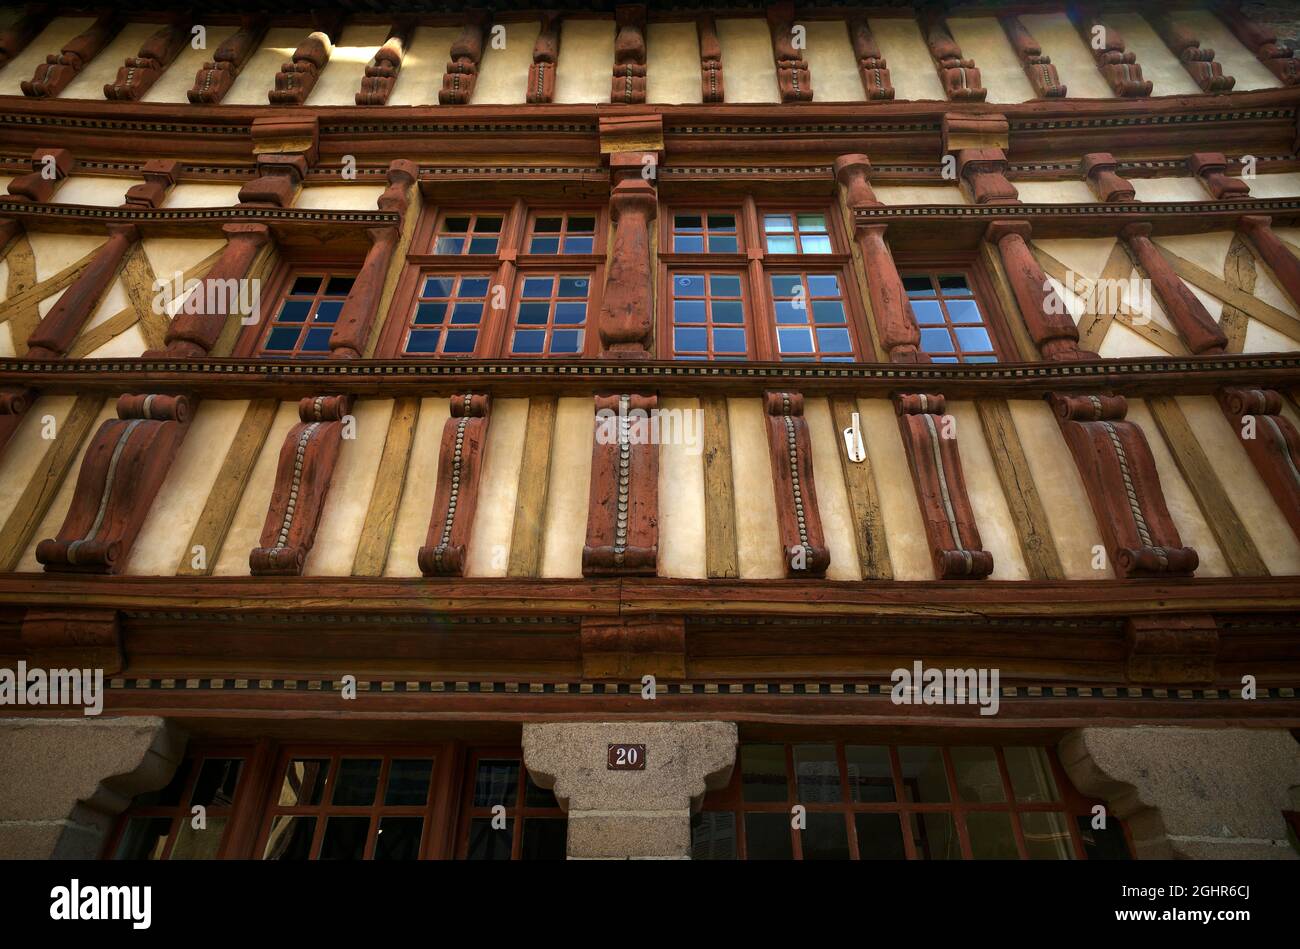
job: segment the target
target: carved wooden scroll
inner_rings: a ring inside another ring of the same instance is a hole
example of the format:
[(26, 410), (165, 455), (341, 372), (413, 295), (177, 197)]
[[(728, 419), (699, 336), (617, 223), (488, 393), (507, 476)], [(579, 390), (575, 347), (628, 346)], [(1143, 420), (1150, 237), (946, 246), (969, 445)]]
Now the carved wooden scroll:
[(1215, 54), (1213, 49), (1202, 48), (1199, 40), (1189, 27), (1178, 24), (1166, 13), (1157, 9), (1149, 9), (1145, 14), (1148, 21), (1166, 45), (1180, 61), (1196, 83), (1206, 93), (1222, 93), (1230, 91), (1235, 84), (1235, 78), (1224, 74), (1220, 63), (1214, 61)]
[(109, 11), (101, 14), (87, 30), (66, 43), (58, 54), (48, 55), (44, 63), (38, 65), (32, 79), (19, 83), (24, 96), (36, 98), (52, 98), (58, 96), (76, 76), (87, 63), (107, 45), (120, 28), (120, 20), (118, 11)]
[(1239, 178), (1231, 178), (1226, 174), (1228, 162), (1224, 153), (1195, 153), (1188, 158), (1188, 166), (1193, 175), (1199, 179), (1213, 198), (1217, 200), (1229, 200), (1250, 196), (1250, 188), (1246, 181)]
[(1116, 30), (1105, 25), (1096, 10), (1071, 6), (1068, 12), (1084, 42), (1092, 52), (1099, 71), (1117, 97), (1145, 97), (1151, 94), (1153, 86), (1151, 81), (1143, 79), (1141, 66), (1137, 63), (1135, 54), (1127, 50), (1122, 35)]
[(893, 100), (894, 94), (887, 62), (883, 56), (872, 34), (866, 16), (852, 16), (848, 22), (849, 34), (867, 101), (884, 100)]
[(794, 3), (781, 3), (768, 7), (767, 16), (772, 39), (778, 86), (782, 102), (813, 101), (813, 91), (809, 69), (803, 57), (803, 50), (794, 45)]
[(276, 105), (301, 105), (310, 93), (333, 53), (333, 42), (328, 32), (318, 30), (311, 33), (295, 50), (289, 63), (283, 64), (275, 77), (274, 88), (268, 92), (269, 103)]
[(1136, 424), (1124, 420), (1128, 406), (1123, 396), (1067, 395), (1053, 393), (1049, 397), (1062, 431), (1080, 473), (1112, 563), (1121, 577), (1191, 576), (1200, 561), (1195, 550), (1184, 546), (1166, 506), (1155, 463), (1143, 432)]
[(166, 333), (166, 347), (164, 353), (146, 353), (147, 356), (200, 357), (208, 355), (216, 345), (228, 321), (246, 315), (230, 312), (231, 294), (228, 289), (247, 277), (264, 245), (270, 241), (270, 232), (266, 224), (225, 224), (222, 229), (227, 241), (220, 256), (172, 318)]
[(1295, 533), (1300, 537), (1300, 436), (1295, 427), (1282, 413), (1282, 397), (1274, 390), (1231, 387), (1218, 390), (1217, 397), (1224, 414), (1235, 430), (1251, 461)]
[(48, 572), (80, 572), (110, 574), (119, 572), (127, 560), (130, 551), (188, 429), (191, 408), (185, 396), (147, 395), (122, 395), (117, 402), (118, 419), (103, 423), (84, 454), (73, 499), (57, 537), (43, 540), (36, 547), (36, 558)]
[(646, 102), (646, 87), (647, 77), (645, 29), (646, 21), (646, 5), (625, 5), (616, 8), (616, 19), (618, 30), (615, 43), (615, 61), (611, 89), (611, 103), (638, 104)]
[(45, 27), (55, 14), (55, 6), (48, 4), (31, 4), (11, 26), (0, 32), (0, 67), (4, 66), (27, 47)]
[(193, 87), (187, 91), (188, 100), (194, 104), (214, 104), (220, 102), (233, 85), (243, 66), (257, 49), (267, 27), (267, 18), (262, 15), (242, 16), (238, 31), (221, 44), (213, 55), (212, 60), (204, 63), (197, 73)]
[(1109, 153), (1091, 153), (1083, 156), (1080, 167), (1081, 174), (1097, 196), (1099, 201), (1107, 203), (1126, 203), (1135, 201), (1135, 189), (1129, 181), (1118, 174), (1118, 161)]
[(946, 402), (941, 394), (896, 394), (894, 401), (937, 577), (941, 579), (980, 579), (988, 576), (994, 568), (992, 553), (984, 551), (966, 489), (955, 430), (945, 415)]
[(973, 202), (978, 205), (1019, 204), (1018, 192), (1006, 176), (1008, 162), (1001, 148), (964, 148), (957, 151), (957, 167), (959, 179), (968, 185)]
[(179, 19), (159, 29), (141, 46), (135, 57), (128, 58), (119, 70), (115, 81), (104, 85), (104, 95), (107, 100), (136, 101), (142, 97), (185, 47), (191, 37), (187, 19)]
[(928, 46), (945, 92), (951, 101), (985, 101), (986, 89), (981, 86), (980, 72), (972, 59), (963, 58), (961, 50), (949, 30), (942, 14), (935, 12), (926, 13), (923, 26)]
[(252, 575), (300, 575), (306, 558), (312, 547), (342, 444), (344, 418), (351, 410), (352, 396), (305, 397), (299, 404), (300, 423), (289, 430), (281, 449), (273, 492), (260, 540), (260, 546), (251, 550), (249, 561)]
[(76, 161), (68, 150), (60, 148), (39, 148), (34, 151), (31, 162), (32, 172), (13, 178), (6, 187), (11, 200), (38, 203), (48, 202), (62, 182), (75, 169)]
[(526, 101), (530, 103), (548, 103), (553, 101), (560, 46), (560, 16), (552, 12), (542, 13), (540, 30), (534, 45), (532, 62), (529, 69)]
[(471, 11), (461, 33), (451, 46), (450, 57), (439, 94), (439, 103), (446, 105), (464, 105), (470, 101), (476, 81), (484, 47), (487, 14)]
[(1133, 252), (1139, 266), (1151, 282), (1152, 288), (1159, 298), (1166, 315), (1193, 354), (1215, 354), (1224, 352), (1228, 340), (1221, 328), (1210, 315), (1201, 301), (1181, 279), (1161, 252), (1149, 238), (1153, 226), (1146, 223), (1136, 223), (1126, 226), (1121, 232), (1121, 236)]
[(798, 392), (770, 391), (764, 394), (765, 419), (777, 512), (778, 528), (787, 578), (823, 577), (830, 564), (830, 555), (821, 524), (814, 477), (810, 436), (804, 413), (803, 396)]
[(418, 552), (417, 560), (423, 576), (463, 576), (467, 561), (468, 547), (477, 507), (480, 478), (484, 466), (490, 406), (490, 396), (468, 392), (451, 397), (451, 415), (444, 424), (439, 453), (436, 492), (425, 544)]
[(611, 172), (616, 182), (610, 196), (610, 211), (615, 227), (606, 285), (598, 320), (602, 358), (648, 359), (653, 332), (653, 282), (650, 256), (649, 227), (658, 209), (655, 187), (641, 176), (642, 152), (619, 152), (610, 156)]
[(1276, 34), (1268, 28), (1245, 17), (1235, 3), (1217, 3), (1214, 8), (1218, 15), (1233, 33), (1284, 86), (1291, 86), (1300, 83), (1300, 61), (1294, 55), (1294, 51), (1278, 43)]
[(654, 575), (657, 568), (658, 536), (658, 446), (652, 438), (652, 416), (658, 407), (658, 395), (618, 394), (595, 397), (595, 422), (587, 530), (582, 559), (584, 576), (617, 575)]
[(385, 42), (376, 53), (372, 62), (366, 66), (360, 89), (355, 96), (355, 105), (385, 105), (394, 87), (406, 53), (410, 46), (417, 25), (414, 19), (406, 18), (394, 23)]
[(999, 18), (1007, 36), (1020, 61), (1025, 74), (1039, 98), (1064, 98), (1067, 94), (1067, 87), (1061, 83), (1059, 75), (1049, 56), (1044, 55), (1039, 44), (1017, 16), (1007, 15)]
[(1247, 238), (1294, 304), (1300, 307), (1300, 262), (1287, 244), (1280, 239), (1272, 229), (1272, 219), (1265, 215), (1244, 215), (1239, 220), (1239, 229)]
[(1, 453), (20, 424), (25, 414), (38, 397), (37, 390), (25, 387), (2, 387), (0, 391), (0, 451)]
[(725, 93), (720, 41), (717, 34), (714, 18), (710, 14), (697, 18), (697, 33), (700, 51), (702, 103), (719, 103), (724, 101)]
[(98, 249), (93, 259), (59, 298), (28, 339), (27, 359), (58, 359), (65, 355), (120, 271), (127, 251), (139, 238), (138, 230), (134, 224), (111, 224), (106, 227), (110, 238)]

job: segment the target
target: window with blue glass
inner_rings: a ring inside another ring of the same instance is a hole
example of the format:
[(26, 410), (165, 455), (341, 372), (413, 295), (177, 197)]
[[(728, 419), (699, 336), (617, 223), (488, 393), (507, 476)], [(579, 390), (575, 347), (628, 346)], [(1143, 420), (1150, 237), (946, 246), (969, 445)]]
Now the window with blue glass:
[(737, 218), (735, 213), (701, 213), (685, 212), (672, 215), (671, 250), (675, 253), (735, 253), (739, 252)]
[(423, 276), (403, 349), (406, 354), (429, 356), (433, 355), (472, 356), (476, 349), (486, 312), (491, 276), (487, 274), (437, 274)]
[(920, 330), (920, 347), (935, 363), (980, 362), (998, 362), (997, 349), (968, 277), (961, 273), (909, 273), (902, 275), (904, 287)]
[(293, 275), (289, 288), (269, 326), (262, 350), (263, 354), (275, 356), (329, 356), (329, 340), (344, 303), (354, 284), (355, 274), (298, 274)]
[(526, 251), (531, 254), (569, 255), (594, 253), (596, 218), (594, 214), (558, 214), (540, 214), (532, 220)]
[(749, 352), (741, 274), (735, 273), (676, 272), (671, 275), (672, 317), (671, 356), (676, 359), (745, 359)]
[(827, 224), (827, 215), (822, 212), (794, 213), (766, 213), (761, 214), (766, 243), (766, 249), (769, 254), (830, 254), (834, 250)]
[(591, 282), (590, 274), (530, 274), (521, 276), (516, 299), (509, 351), (512, 355), (529, 356), (581, 355), (584, 349)]
[(846, 311), (842, 278), (835, 273), (776, 273), (769, 277), (774, 314), (778, 357), (784, 360), (852, 361), (855, 357)]
[(503, 215), (499, 213), (472, 214), (453, 213), (444, 215), (439, 219), (433, 242), (433, 253), (440, 255), (489, 255), (497, 253), (501, 237)]

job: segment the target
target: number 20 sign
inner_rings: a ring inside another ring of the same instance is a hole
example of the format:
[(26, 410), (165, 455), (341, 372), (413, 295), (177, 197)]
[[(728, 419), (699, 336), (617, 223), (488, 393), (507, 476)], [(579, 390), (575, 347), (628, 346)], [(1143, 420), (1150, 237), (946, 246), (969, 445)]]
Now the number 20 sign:
[(608, 753), (607, 766), (609, 770), (644, 770), (646, 758), (646, 744), (637, 744), (613, 743), (608, 745)]

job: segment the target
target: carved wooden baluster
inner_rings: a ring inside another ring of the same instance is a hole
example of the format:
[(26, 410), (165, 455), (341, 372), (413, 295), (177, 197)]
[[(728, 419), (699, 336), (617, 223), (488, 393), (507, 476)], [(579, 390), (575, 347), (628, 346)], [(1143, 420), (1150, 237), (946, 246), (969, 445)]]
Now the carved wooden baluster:
[(1152, 227), (1149, 223), (1134, 223), (1123, 228), (1121, 236), (1134, 255), (1139, 266), (1151, 282), (1152, 288), (1160, 300), (1165, 313), (1193, 354), (1221, 354), (1227, 345), (1227, 338), (1200, 300), (1185, 284), (1150, 238)]
[(767, 16), (772, 39), (778, 86), (782, 102), (813, 101), (813, 90), (809, 69), (801, 49), (794, 46), (794, 3), (781, 3), (768, 7)]
[(1238, 227), (1261, 257), (1293, 303), (1300, 307), (1300, 261), (1288, 245), (1281, 240), (1271, 228), (1272, 219), (1265, 215), (1245, 215), (1239, 219)]
[(1228, 162), (1224, 153), (1194, 153), (1188, 160), (1188, 166), (1193, 175), (1199, 179), (1213, 198), (1217, 200), (1229, 200), (1250, 197), (1250, 188), (1245, 180), (1228, 177), (1226, 173)]
[(626, 393), (595, 396), (595, 419), (587, 533), (582, 556), (583, 576), (620, 575), (654, 575), (657, 569), (658, 533), (658, 465), (659, 445), (652, 440), (652, 418), (658, 407), (658, 395)]
[(30, 4), (21, 16), (9, 27), (0, 33), (0, 68), (5, 65), (26, 48), (42, 31), (54, 16), (56, 8), (51, 4)]
[(1129, 181), (1118, 174), (1118, 162), (1110, 153), (1089, 153), (1082, 158), (1080, 166), (1081, 174), (1102, 203), (1129, 203), (1136, 200), (1135, 189)]
[(548, 103), (553, 100), (560, 47), (560, 16), (552, 11), (542, 14), (541, 28), (535, 43), (533, 53), (533, 61), (529, 69), (526, 101), (530, 103)]
[(1214, 49), (1202, 48), (1199, 40), (1190, 28), (1176, 23), (1168, 14), (1155, 9), (1146, 11), (1146, 18), (1169, 49), (1175, 54), (1196, 83), (1204, 92), (1221, 93), (1230, 91), (1236, 83), (1233, 76), (1224, 75), (1221, 64), (1214, 61)]
[(1064, 98), (1067, 94), (1067, 87), (1060, 82), (1059, 74), (1048, 56), (1044, 55), (1040, 45), (1016, 15), (1007, 15), (999, 18), (1006, 34), (1022, 65), (1024, 71), (1038, 98)]
[(394, 23), (385, 42), (376, 53), (372, 63), (366, 66), (360, 90), (354, 96), (356, 105), (385, 105), (394, 87), (406, 53), (410, 46), (416, 27), (416, 21), (411, 18), (403, 18)]
[(124, 66), (118, 70), (116, 81), (104, 85), (104, 95), (107, 100), (136, 101), (142, 97), (186, 46), (190, 39), (189, 20), (178, 18), (153, 34), (141, 47), (135, 57), (127, 59)]
[[(224, 224), (222, 230), (227, 242), (217, 260), (172, 318), (165, 336), (165, 349), (161, 352), (146, 352), (145, 356), (198, 357), (207, 356), (216, 345), (228, 321), (240, 318), (241, 314), (229, 312), (231, 295), (227, 289), (247, 278), (263, 248), (272, 242), (269, 229), (265, 224), (245, 223)], [(259, 313), (243, 314), (253, 320), (259, 319)]]
[(702, 103), (719, 103), (724, 101), (725, 95), (721, 49), (714, 19), (711, 15), (703, 15), (696, 20), (701, 62), (701, 77)]
[(241, 17), (238, 31), (221, 44), (213, 55), (212, 60), (204, 63), (196, 75), (193, 87), (187, 91), (188, 100), (194, 104), (218, 104), (231, 88), (244, 65), (257, 49), (266, 31), (268, 21), (266, 15), (247, 15)]
[(330, 58), (334, 47), (333, 37), (338, 36), (342, 13), (332, 13), (321, 18), (329, 21), (321, 24), (322, 28), (312, 32), (294, 52), (289, 63), (283, 64), (276, 75), (274, 88), (268, 92), (269, 103), (277, 105), (301, 105), (310, 93)]
[(650, 258), (649, 227), (657, 212), (657, 196), (654, 186), (642, 176), (643, 162), (641, 152), (619, 152), (611, 156), (611, 173), (616, 180), (610, 198), (610, 212), (615, 228), (606, 281), (598, 322), (602, 358), (648, 359), (653, 332), (653, 277)]
[(1074, 458), (1112, 563), (1121, 577), (1166, 576), (1191, 576), (1200, 562), (1196, 551), (1183, 545), (1164, 500), (1159, 477), (1146, 437), (1136, 424), (1124, 420), (1128, 408), (1125, 398), (1118, 396), (1051, 394), (1050, 400), (1064, 436)]
[(646, 17), (646, 7), (642, 4), (617, 6), (616, 13), (618, 31), (615, 44), (615, 62), (611, 88), (611, 102), (627, 104), (638, 104), (646, 102), (646, 88), (647, 76), (645, 31)]
[(866, 17), (859, 15), (850, 17), (848, 24), (849, 33), (865, 94), (868, 101), (883, 100), (892, 100), (894, 96), (894, 89), (891, 84), (888, 66), (872, 34)]
[(470, 101), (476, 81), (483, 52), (488, 14), (472, 11), (467, 16), (467, 21), (461, 33), (451, 46), (450, 57), (439, 94), (439, 103), (446, 105), (463, 105)]
[(1295, 427), (1282, 413), (1282, 397), (1274, 390), (1234, 387), (1226, 387), (1218, 390), (1217, 397), (1224, 414), (1237, 433), (1246, 452), (1294, 532), (1300, 537), (1300, 436)]
[(1006, 205), (1019, 204), (1018, 192), (1006, 176), (1008, 162), (1001, 148), (968, 148), (957, 151), (957, 169), (959, 179), (967, 185), (974, 203), (978, 205)]
[(60, 53), (47, 56), (46, 61), (37, 67), (32, 79), (21, 82), (20, 87), (25, 96), (36, 98), (52, 98), (58, 96), (76, 76), (86, 64), (108, 44), (120, 28), (121, 23), (118, 11), (108, 11), (99, 15), (88, 29), (64, 45)]
[(491, 398), (485, 394), (464, 393), (451, 397), (451, 413), (444, 425), (440, 446), (435, 497), (425, 544), (418, 552), (417, 561), (424, 576), (463, 576), (467, 561), (469, 544), (477, 505), (479, 484), (484, 464)]
[(191, 412), (186, 396), (150, 395), (122, 395), (117, 402), (117, 420), (104, 421), (85, 452), (71, 504), (57, 537), (43, 540), (36, 546), (36, 558), (48, 572), (80, 572), (110, 574), (120, 572), (188, 429)]
[(953, 419), (945, 415), (946, 402), (941, 394), (895, 394), (894, 401), (937, 577), (941, 579), (979, 579), (989, 576), (994, 566), (992, 554), (984, 550), (966, 489)]
[(932, 11), (924, 14), (923, 24), (928, 46), (944, 89), (949, 99), (957, 101), (985, 101), (987, 91), (980, 85), (981, 79), (979, 70), (972, 59), (963, 58), (961, 49), (952, 36), (941, 13)]
[(344, 421), (352, 409), (352, 396), (342, 395), (303, 398), (299, 405), (300, 422), (289, 431), (281, 448), (272, 496), (258, 547), (251, 549), (249, 560), (253, 576), (298, 576), (312, 548), (342, 444)]
[(1114, 93), (1120, 97), (1145, 97), (1151, 94), (1153, 86), (1151, 81), (1143, 79), (1141, 67), (1137, 62), (1135, 54), (1127, 50), (1122, 35), (1116, 30), (1105, 25), (1095, 9), (1070, 6), (1069, 14), (1084, 42), (1092, 52), (1100, 72)]
[(1234, 3), (1216, 3), (1213, 8), (1220, 18), (1234, 34), (1285, 87), (1300, 84), (1300, 60), (1294, 56), (1294, 51), (1278, 43), (1276, 34), (1265, 26), (1254, 22), (1244, 16)]
[(805, 417), (803, 396), (798, 392), (770, 391), (764, 394), (765, 420), (783, 559), (787, 577), (823, 577), (830, 564), (830, 555), (821, 524), (814, 477), (810, 435)]

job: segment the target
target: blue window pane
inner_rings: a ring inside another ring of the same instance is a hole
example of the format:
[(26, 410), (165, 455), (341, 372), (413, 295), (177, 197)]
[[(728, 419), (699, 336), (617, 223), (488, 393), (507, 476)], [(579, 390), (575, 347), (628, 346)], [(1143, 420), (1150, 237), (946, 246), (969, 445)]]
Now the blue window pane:
[(265, 351), (288, 351), (293, 349), (297, 341), (300, 330), (296, 327), (279, 327), (272, 330), (265, 346)]
[(791, 236), (768, 236), (767, 241), (767, 248), (770, 253), (777, 254), (793, 254), (797, 252), (797, 246), (795, 237)]
[(709, 251), (713, 253), (736, 253), (738, 250), (738, 245), (737, 238), (733, 236), (722, 236), (714, 234), (709, 237)]
[(342, 277), (336, 276), (330, 278), (324, 293), (329, 296), (347, 296), (351, 291), (355, 282), (355, 277)]
[(940, 288), (944, 296), (957, 295), (970, 295), (971, 292), (964, 276), (959, 274), (954, 275), (940, 275), (938, 278)]
[(712, 316), (714, 321), (718, 323), (730, 323), (739, 324), (744, 322), (742, 301), (736, 300), (714, 300), (712, 304)]
[(414, 323), (420, 325), (440, 324), (445, 320), (447, 302), (435, 302), (433, 303), (422, 303), (418, 304), (415, 316)]
[(789, 232), (793, 230), (793, 222), (790, 215), (764, 215), (764, 228), (767, 233), (782, 232)]
[(332, 323), (336, 322), (343, 306), (343, 301), (339, 300), (325, 300), (320, 303), (314, 315), (313, 322), (318, 323)]
[(837, 297), (841, 295), (839, 283), (837, 277), (831, 274), (808, 275), (809, 294), (818, 297)]
[(545, 332), (534, 330), (520, 330), (515, 333), (512, 348), (512, 353), (525, 354), (540, 354), (543, 350), (545, 339)]
[(812, 353), (812, 348), (811, 332), (805, 328), (778, 328), (778, 335), (780, 353), (787, 354)]
[(831, 239), (826, 235), (812, 235), (804, 234), (802, 238), (802, 245), (803, 253), (808, 254), (828, 254), (832, 252)]
[(812, 303), (813, 308), (814, 322), (821, 323), (845, 323), (845, 316), (843, 306), (839, 300), (817, 300)]
[(704, 300), (675, 300), (673, 314), (675, 323), (703, 323), (706, 319), (706, 306)]
[(947, 304), (950, 317), (953, 323), (983, 323), (982, 317), (977, 304), (974, 300), (949, 300)]
[(934, 356), (931, 361), (934, 363), (957, 363), (958, 361), (957, 357), (947, 356)]
[(928, 276), (917, 275), (902, 277), (904, 287), (908, 297), (928, 296), (932, 297), (936, 295)]
[(794, 301), (776, 301), (774, 305), (777, 324), (808, 324), (808, 312), (806, 306), (797, 307)]
[(923, 351), (930, 353), (947, 353), (954, 352), (954, 345), (947, 329), (921, 329), (921, 347)]
[(818, 347), (822, 353), (844, 353), (852, 351), (849, 334), (846, 328), (818, 328), (817, 331)]
[(578, 330), (562, 330), (552, 333), (551, 354), (572, 354), (580, 352), (581, 348), (582, 332)]
[(436, 353), (441, 334), (441, 330), (413, 330), (408, 339), (406, 347), (406, 353)]
[(701, 215), (685, 215), (679, 214), (674, 216), (674, 229), (681, 231), (699, 231), (703, 228)]
[(961, 327), (954, 329), (958, 343), (964, 351), (989, 351), (993, 349), (992, 343), (986, 330), (981, 326), (979, 327)]
[(293, 285), (289, 292), (294, 295), (315, 295), (319, 288), (323, 277), (311, 275), (306, 276), (297, 276), (294, 281)]
[(704, 251), (704, 239), (702, 235), (693, 235), (675, 234), (673, 241), (673, 251), (681, 253), (698, 253)]
[(562, 277), (560, 280), (558, 296), (569, 298), (585, 298), (588, 294), (590, 282), (587, 277)]
[(555, 315), (555, 323), (568, 325), (585, 323), (587, 308), (586, 302), (561, 302), (556, 304)]
[(453, 330), (447, 332), (443, 352), (450, 354), (473, 354), (478, 334), (478, 330)]
[(293, 322), (300, 323), (307, 319), (311, 306), (311, 302), (302, 300), (285, 300), (276, 319), (277, 322)]
[(825, 216), (822, 214), (811, 214), (806, 213), (797, 215), (797, 218), (800, 229), (804, 231), (825, 231)]
[(482, 301), (456, 302), (452, 314), (452, 324), (458, 324), (477, 323), (482, 319), (483, 304)]
[(499, 240), (495, 237), (475, 237), (470, 241), (469, 254), (492, 254), (496, 252)]
[(721, 353), (745, 353), (747, 348), (745, 330), (737, 328), (714, 328), (713, 333), (714, 352)]
[(434, 276), (426, 278), (421, 296), (428, 298), (441, 297), (451, 297), (456, 278), (449, 276)]
[(593, 252), (594, 238), (590, 236), (571, 236), (566, 238), (564, 245), (564, 254), (589, 254)]
[(435, 243), (434, 254), (459, 254), (464, 246), (464, 239), (457, 237), (439, 237)]
[(530, 253), (539, 254), (554, 254), (558, 252), (559, 246), (559, 237), (536, 237), (535, 235), (530, 244)]
[(548, 303), (521, 303), (518, 308), (517, 315), (517, 323), (533, 325), (546, 324), (550, 309)]
[(944, 320), (942, 310), (939, 303), (934, 300), (913, 300), (911, 303), (912, 309), (918, 323), (923, 325), (932, 324), (942, 324)]
[(741, 293), (740, 277), (736, 275), (712, 274), (709, 282), (712, 295), (723, 297), (739, 297)]
[(963, 357), (963, 361), (969, 363), (994, 363), (998, 361), (996, 356), (992, 355), (972, 355)]
[(678, 296), (703, 296), (705, 292), (704, 276), (696, 274), (680, 274), (674, 276), (674, 293)]
[(329, 341), (332, 329), (327, 327), (309, 329), (302, 347), (303, 352), (327, 352), (329, 348)]
[(550, 297), (554, 283), (554, 277), (540, 277), (526, 278), (524, 282), (522, 296), (527, 298)]
[(792, 297), (798, 292), (801, 285), (799, 275), (780, 274), (771, 276), (770, 280), (773, 295), (777, 297)]
[(483, 297), (487, 294), (490, 278), (484, 277), (476, 277), (472, 278), (462, 278), (460, 286), (459, 294), (460, 298)]
[(674, 345), (677, 352), (707, 352), (707, 346), (706, 330), (702, 327), (679, 327), (674, 330)]

